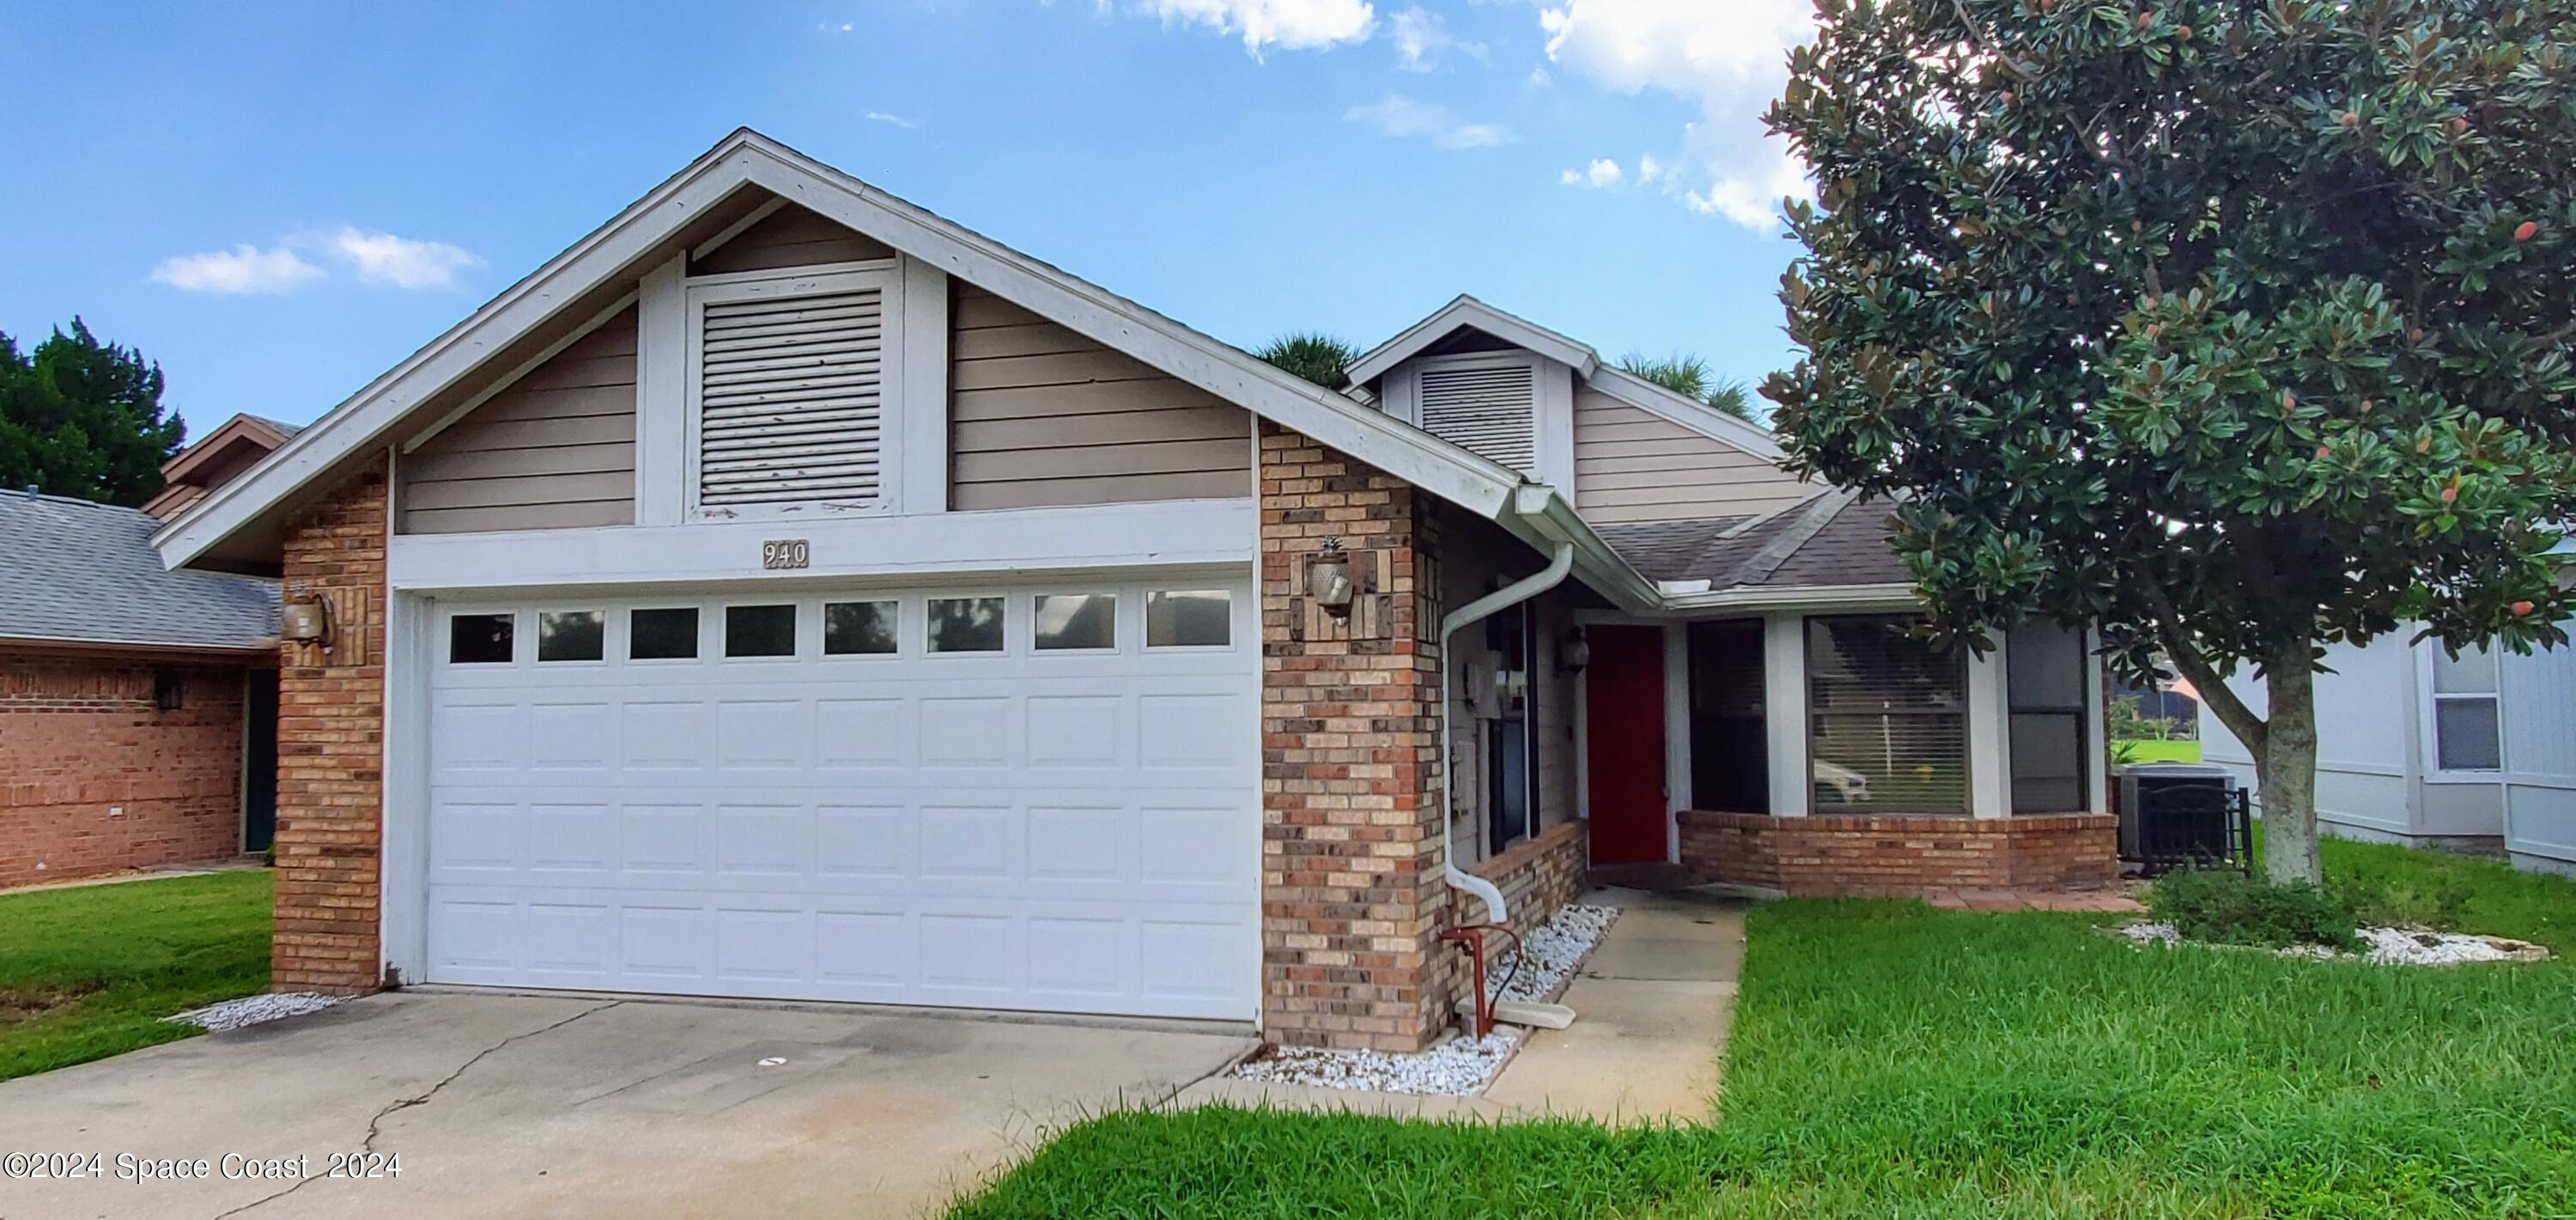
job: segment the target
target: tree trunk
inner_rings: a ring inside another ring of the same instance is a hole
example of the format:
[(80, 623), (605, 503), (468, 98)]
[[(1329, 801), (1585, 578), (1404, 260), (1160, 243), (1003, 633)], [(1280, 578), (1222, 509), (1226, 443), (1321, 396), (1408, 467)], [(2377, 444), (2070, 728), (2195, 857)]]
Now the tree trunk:
[(2323, 881), (2315, 791), (2318, 742), (2313, 692), (2313, 674), (2306, 648), (2300, 647), (2267, 663), (2268, 724), (2262, 745), (2254, 750), (2261, 798), (2266, 872), (2274, 882)]

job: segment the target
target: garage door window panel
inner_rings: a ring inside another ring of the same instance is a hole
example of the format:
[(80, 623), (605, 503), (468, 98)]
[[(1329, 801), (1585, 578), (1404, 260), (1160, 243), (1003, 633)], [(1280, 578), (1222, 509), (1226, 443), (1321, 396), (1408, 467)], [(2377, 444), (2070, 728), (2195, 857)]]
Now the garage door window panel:
[(1150, 648), (1225, 648), (1231, 646), (1232, 602), (1230, 591), (1222, 589), (1156, 590), (1148, 594), (1146, 605), (1146, 645)]
[(697, 607), (634, 608), (630, 613), (628, 659), (638, 661), (695, 660), (700, 652), (700, 613)]
[(790, 658), (796, 654), (796, 607), (792, 604), (736, 605), (726, 607), (725, 654), (729, 659)]
[(826, 602), (823, 607), (824, 654), (831, 656), (862, 656), (893, 655), (899, 651), (899, 603), (892, 600), (874, 601)]
[(1117, 646), (1118, 597), (1113, 593), (1078, 593), (1074, 594), (1042, 594), (1035, 598), (1033, 620), (1033, 646), (1040, 651), (1114, 651)]
[(451, 664), (511, 664), (515, 659), (515, 616), (511, 614), (459, 614), (450, 617), (449, 660)]
[(927, 650), (936, 654), (998, 653), (1005, 650), (1006, 606), (1004, 597), (933, 598), (928, 600)]
[(537, 660), (541, 663), (602, 662), (605, 655), (605, 615), (599, 610), (541, 611), (538, 616)]

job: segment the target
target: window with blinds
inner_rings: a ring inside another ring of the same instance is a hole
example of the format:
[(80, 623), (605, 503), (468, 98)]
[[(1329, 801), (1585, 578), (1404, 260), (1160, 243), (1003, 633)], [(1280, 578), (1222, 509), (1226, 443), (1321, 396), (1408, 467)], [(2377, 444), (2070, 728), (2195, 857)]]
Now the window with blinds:
[(1810, 750), (1813, 811), (1820, 814), (1965, 814), (1968, 810), (1964, 656), (1956, 650), (1940, 650), (1908, 634), (1918, 621), (1906, 616), (1813, 617), (1807, 620)]
[(1472, 364), (1460, 367), (1425, 367), (1419, 372), (1418, 413), (1422, 429), (1502, 465), (1525, 471), (1534, 470), (1537, 370), (1532, 364), (1523, 362), (1503, 364)]
[(837, 276), (831, 290), (791, 295), (759, 290), (706, 298), (699, 306), (695, 380), (697, 503), (702, 511), (817, 506), (860, 508), (876, 505), (882, 491), (882, 433), (888, 373), (887, 317), (891, 296), (881, 284), (841, 283)]

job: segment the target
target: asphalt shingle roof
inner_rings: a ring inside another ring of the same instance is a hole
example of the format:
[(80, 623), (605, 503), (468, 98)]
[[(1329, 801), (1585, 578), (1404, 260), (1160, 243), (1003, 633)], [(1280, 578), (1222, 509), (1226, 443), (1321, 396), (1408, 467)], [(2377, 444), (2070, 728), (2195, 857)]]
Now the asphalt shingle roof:
[(275, 584), (260, 579), (166, 569), (149, 541), (159, 523), (138, 510), (59, 497), (0, 491), (0, 637), (37, 637), (88, 642), (188, 648), (253, 647), (275, 641), (280, 595)]
[(1603, 538), (1645, 576), (1658, 581), (1709, 580), (1712, 588), (1849, 586), (1910, 583), (1911, 577), (1887, 541), (1885, 501), (1864, 501), (1846, 492), (1825, 491), (1807, 500), (1760, 517), (1723, 517), (1684, 521), (1598, 527)]

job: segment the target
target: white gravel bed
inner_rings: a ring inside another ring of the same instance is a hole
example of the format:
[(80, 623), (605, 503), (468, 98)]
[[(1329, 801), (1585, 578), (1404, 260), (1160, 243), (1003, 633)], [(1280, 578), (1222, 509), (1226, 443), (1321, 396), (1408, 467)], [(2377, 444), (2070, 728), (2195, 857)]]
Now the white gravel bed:
[(1549, 922), (1522, 938), (1528, 955), (1506, 993), (1503, 987), (1504, 978), (1512, 973), (1515, 955), (1507, 944), (1495, 960), (1488, 962), (1488, 997), (1499, 1000), (1538, 1001), (1550, 996), (1580, 962), (1596, 946), (1620, 913), (1614, 907), (1571, 903), (1559, 909)]
[[(2363, 927), (2356, 931), (2367, 947), (2361, 954), (2349, 954), (2314, 945), (2292, 946), (2274, 951), (2281, 956), (2324, 960), (2355, 959), (2377, 964), (2417, 966), (2447, 966), (2487, 962), (2544, 960), (2549, 954), (2544, 947), (2510, 939), (2387, 927)], [(2168, 923), (2132, 922), (2116, 929), (2118, 933), (2140, 944), (2184, 944), (2177, 929)]]
[[(1228, 1071), (1233, 1078), (1339, 1089), (1464, 1096), (1477, 1095), (1527, 1034), (1515, 1027), (1499, 1024), (1492, 1035), (1478, 1039), (1454, 1038), (1421, 1052), (1404, 1054), (1373, 1051), (1281, 1046), (1266, 1047)], [(1539, 1000), (1553, 993), (1600, 940), (1618, 916), (1616, 908), (1570, 903), (1524, 939), (1528, 960), (1505, 992), (1501, 980), (1512, 967), (1513, 951), (1506, 946), (1496, 960), (1488, 960), (1488, 994), (1494, 999)]]
[(1268, 1047), (1232, 1069), (1229, 1074), (1240, 1079), (1318, 1086), (1337, 1089), (1470, 1096), (1480, 1092), (1523, 1037), (1521, 1030), (1499, 1025), (1493, 1035), (1479, 1039), (1455, 1038), (1424, 1051), (1410, 1054), (1290, 1046)]
[(196, 1025), (210, 1031), (221, 1032), (319, 1011), (340, 1003), (343, 997), (310, 992), (260, 994), (222, 1002), (173, 1015), (165, 1020)]

